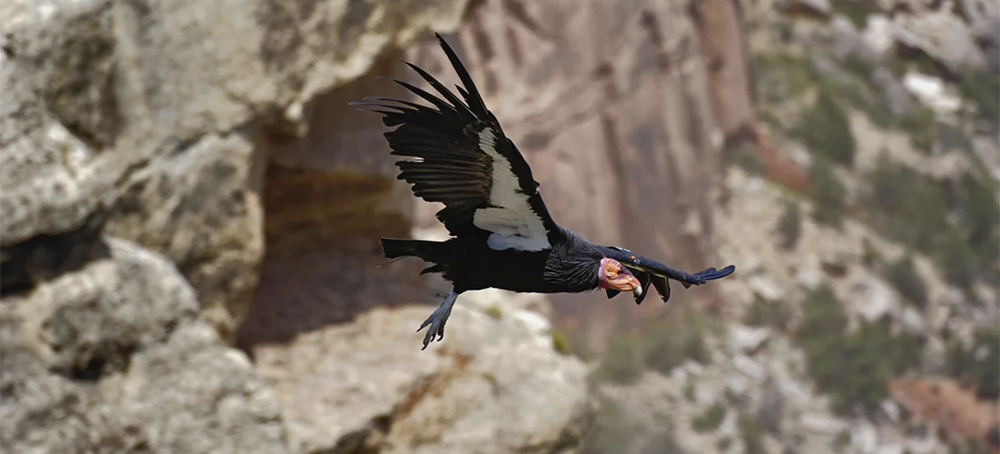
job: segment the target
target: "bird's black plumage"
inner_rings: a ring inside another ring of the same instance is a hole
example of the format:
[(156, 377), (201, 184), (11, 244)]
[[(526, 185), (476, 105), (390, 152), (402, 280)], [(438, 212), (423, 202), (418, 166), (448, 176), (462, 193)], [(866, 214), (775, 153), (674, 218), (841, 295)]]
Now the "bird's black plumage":
[(396, 128), (384, 134), (394, 155), (407, 158), (396, 163), (400, 171), (399, 178), (412, 185), (413, 194), (429, 202), (439, 202), (445, 205), (436, 215), (453, 237), (443, 242), (383, 238), (381, 242), (386, 258), (418, 257), (431, 264), (423, 273), (437, 272), (453, 283), (453, 292), (420, 328), (432, 325), (424, 340), (424, 349), (434, 337), (443, 338), (444, 326), (459, 293), (491, 287), (519, 292), (553, 293), (582, 292), (605, 287), (609, 298), (624, 290), (633, 291), (637, 304), (643, 301), (651, 284), (666, 302), (670, 295), (669, 278), (680, 282), (685, 288), (730, 275), (736, 269), (731, 265), (721, 270), (711, 268), (692, 275), (620, 248), (594, 245), (554, 222), (544, 203), (529, 166), (513, 142), (505, 136), (499, 122), (487, 108), (469, 73), (449, 45), (437, 34), (438, 41), (461, 80), (457, 96), (427, 72), (410, 63), (406, 63), (441, 96), (437, 96), (404, 81), (394, 81), (431, 105), (386, 98), (366, 98), (364, 103), (353, 103), (382, 114), (385, 126)]

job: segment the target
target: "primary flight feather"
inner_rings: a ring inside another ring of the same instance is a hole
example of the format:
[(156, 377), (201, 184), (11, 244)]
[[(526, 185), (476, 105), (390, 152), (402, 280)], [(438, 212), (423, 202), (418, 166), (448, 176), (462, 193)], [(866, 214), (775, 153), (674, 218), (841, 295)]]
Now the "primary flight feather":
[(385, 133), (392, 154), (406, 158), (395, 163), (400, 170), (398, 178), (412, 185), (414, 196), (446, 205), (436, 215), (453, 237), (443, 242), (385, 238), (380, 241), (386, 258), (419, 257), (430, 264), (422, 273), (438, 272), (453, 284), (453, 290), (417, 331), (430, 327), (423, 340), (424, 350), (433, 339), (443, 340), (445, 324), (460, 293), (492, 287), (517, 292), (556, 293), (605, 289), (609, 299), (621, 292), (632, 292), (637, 305), (644, 300), (652, 284), (665, 303), (671, 294), (668, 279), (679, 281), (685, 288), (733, 274), (735, 266), (688, 274), (620, 248), (595, 245), (555, 223), (547, 210), (528, 164), (487, 107), (462, 62), (440, 35), (435, 35), (464, 86), (457, 86), (458, 96), (421, 68), (407, 62), (440, 96), (402, 81), (394, 81), (431, 105), (386, 98), (366, 98), (360, 105), (382, 114), (385, 126), (397, 128)]

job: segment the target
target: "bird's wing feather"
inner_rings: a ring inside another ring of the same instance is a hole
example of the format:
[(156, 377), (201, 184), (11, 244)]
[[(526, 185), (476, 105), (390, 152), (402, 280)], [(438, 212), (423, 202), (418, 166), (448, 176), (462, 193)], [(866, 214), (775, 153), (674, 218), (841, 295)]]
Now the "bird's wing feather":
[(395, 163), (401, 171), (398, 178), (409, 182), (415, 195), (427, 201), (444, 203), (445, 207), (436, 214), (453, 236), (483, 236), (492, 249), (501, 250), (510, 248), (535, 251), (550, 248), (553, 241), (560, 240), (562, 232), (552, 219), (542, 199), (528, 164), (512, 142), (504, 134), (496, 118), (487, 108), (465, 67), (445, 41), (438, 35), (439, 41), (464, 86), (457, 87), (462, 100), (427, 72), (413, 64), (406, 63), (439, 93), (440, 97), (405, 82), (394, 81), (433, 106), (426, 106), (411, 102), (386, 98), (365, 98), (366, 103), (356, 103), (382, 114), (385, 126), (399, 126), (385, 134), (393, 154), (412, 158)]

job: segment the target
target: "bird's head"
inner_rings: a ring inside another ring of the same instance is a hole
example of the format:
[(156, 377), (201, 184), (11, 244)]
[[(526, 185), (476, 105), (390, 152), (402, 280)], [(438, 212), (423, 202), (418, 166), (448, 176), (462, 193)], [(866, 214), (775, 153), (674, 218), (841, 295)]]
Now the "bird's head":
[(601, 259), (598, 271), (598, 278), (601, 288), (625, 292), (633, 292), (638, 296), (642, 294), (643, 289), (639, 280), (626, 268), (618, 261), (605, 257)]

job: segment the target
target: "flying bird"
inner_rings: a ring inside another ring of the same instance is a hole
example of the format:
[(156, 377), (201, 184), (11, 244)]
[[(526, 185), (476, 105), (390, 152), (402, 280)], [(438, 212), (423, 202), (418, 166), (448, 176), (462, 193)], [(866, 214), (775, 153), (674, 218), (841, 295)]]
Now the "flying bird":
[(466, 68), (445, 40), (437, 33), (436, 37), (463, 85), (457, 87), (460, 98), (422, 68), (404, 61), (441, 96), (436, 95), (401, 80), (394, 81), (431, 105), (381, 97), (365, 97), (364, 102), (350, 103), (381, 114), (384, 125), (393, 129), (384, 134), (393, 155), (405, 157), (394, 164), (401, 170), (397, 178), (411, 184), (414, 195), (426, 201), (442, 203), (446, 206), (435, 214), (452, 236), (444, 242), (381, 237), (380, 242), (385, 258), (419, 257), (430, 265), (420, 273), (439, 273), (454, 286), (451, 292), (416, 331), (429, 327), (423, 340), (423, 351), (433, 339), (443, 340), (446, 322), (460, 293), (493, 287), (516, 292), (549, 293), (576, 293), (604, 288), (609, 299), (623, 292), (631, 292), (639, 305), (653, 287), (665, 303), (670, 297), (669, 279), (677, 281), (686, 288), (730, 275), (736, 270), (732, 265), (719, 270), (711, 268), (690, 275), (622, 248), (599, 246), (558, 225), (549, 214), (529, 165), (514, 144), (504, 133), (498, 120), (487, 108)]

